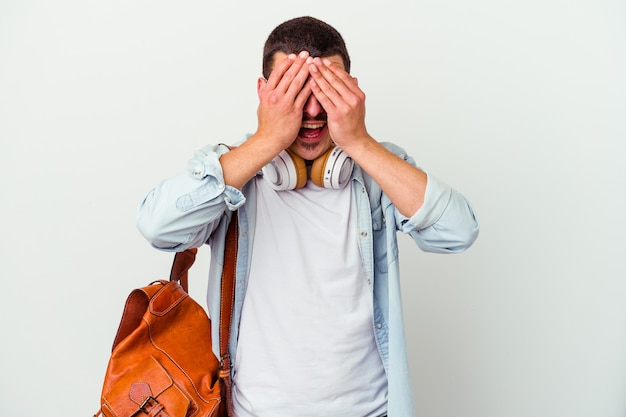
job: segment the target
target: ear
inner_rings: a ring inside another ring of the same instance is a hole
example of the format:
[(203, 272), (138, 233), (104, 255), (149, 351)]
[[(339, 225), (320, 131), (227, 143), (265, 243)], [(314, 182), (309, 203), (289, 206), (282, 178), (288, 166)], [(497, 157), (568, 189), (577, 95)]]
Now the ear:
[(267, 82), (264, 77), (259, 77), (257, 81), (257, 93), (260, 99), (260, 97), (261, 93), (266, 85), (267, 83)]

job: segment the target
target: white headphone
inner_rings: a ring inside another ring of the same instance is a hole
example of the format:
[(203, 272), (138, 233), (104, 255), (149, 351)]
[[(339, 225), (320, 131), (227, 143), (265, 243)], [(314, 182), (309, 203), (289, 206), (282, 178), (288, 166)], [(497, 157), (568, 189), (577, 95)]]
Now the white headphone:
[[(354, 163), (352, 159), (339, 147), (332, 145), (328, 151), (312, 162), (310, 178), (313, 183), (319, 187), (339, 189), (345, 187), (349, 181)], [(307, 169), (305, 160), (288, 149), (284, 150), (262, 169), (263, 176), (274, 190), (291, 190), (304, 187), (307, 181)]]

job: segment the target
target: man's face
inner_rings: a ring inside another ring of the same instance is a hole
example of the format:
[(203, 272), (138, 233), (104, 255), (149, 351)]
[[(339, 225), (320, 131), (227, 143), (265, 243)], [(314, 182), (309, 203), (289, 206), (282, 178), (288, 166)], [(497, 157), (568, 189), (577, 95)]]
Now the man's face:
[[(289, 149), (293, 152), (306, 160), (313, 160), (320, 156), (327, 151), (332, 144), (332, 140), (328, 131), (327, 124), (327, 116), (325, 111), (312, 93), (308, 99), (303, 109), (302, 124), (297, 137)], [(343, 61), (340, 55), (333, 55), (326, 58), (333, 62), (345, 70)], [(274, 66), (278, 63), (287, 58), (287, 54), (280, 52), (276, 52), (274, 56)]]

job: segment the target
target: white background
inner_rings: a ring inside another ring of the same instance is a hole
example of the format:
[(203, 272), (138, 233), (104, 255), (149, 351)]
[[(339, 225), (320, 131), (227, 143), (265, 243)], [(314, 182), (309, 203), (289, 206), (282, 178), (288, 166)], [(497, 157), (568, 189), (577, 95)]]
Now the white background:
[[(0, 313), (3, 334), (0, 341), (0, 414), (10, 417), (91, 416), (98, 407), (102, 379), (123, 305), (130, 290), (167, 275), (172, 255), (151, 249), (135, 229), (135, 208), (146, 192), (161, 179), (184, 170), (194, 150), (208, 143), (234, 142), (256, 128), (256, 79), (260, 74), (262, 44), (272, 28), (286, 19), (307, 14), (324, 19), (342, 31), (352, 55), (353, 72), (368, 96), (368, 127), (373, 137), (405, 146), (423, 168), (462, 191), (474, 204), (482, 226), (478, 242), (465, 254), (450, 256), (422, 254), (401, 236), (404, 302), (417, 415), (432, 417), (624, 417), (626, 413), (626, 257), (625, 232), (626, 4), (621, 0), (431, 1), (277, 1), (1, 0), (0, 5), (0, 158), (2, 299)], [(192, 275), (192, 295), (203, 301), (209, 250), (202, 252)]]

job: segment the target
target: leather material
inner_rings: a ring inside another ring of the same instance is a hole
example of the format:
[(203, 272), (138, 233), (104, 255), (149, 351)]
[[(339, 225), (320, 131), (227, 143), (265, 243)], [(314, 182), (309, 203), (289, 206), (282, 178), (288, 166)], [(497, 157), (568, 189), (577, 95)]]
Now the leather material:
[(219, 377), (222, 384), (223, 397), (227, 399), (226, 404), (227, 415), (234, 416), (231, 393), (232, 386), (231, 381), (231, 363), (229, 351), (229, 347), (232, 319), (232, 313), (235, 295), (236, 269), (237, 249), (238, 251), (237, 239), (232, 237), (238, 235), (237, 222), (237, 212), (234, 212), (227, 231), (227, 244), (225, 248), (224, 261), (221, 283), (220, 318), (219, 334), (220, 340), (220, 360)]
[[(190, 297), (177, 282), (158, 281), (147, 287), (134, 290), (128, 299), (120, 327), (126, 331), (130, 329), (129, 322), (137, 325), (128, 335), (118, 334), (108, 366), (102, 393), (102, 412), (107, 417), (129, 417), (141, 412), (159, 417), (196, 416), (215, 416), (221, 400), (217, 371), (219, 367), (218, 359), (212, 354), (210, 321), (203, 308)], [(136, 316), (141, 312), (139, 307), (146, 306), (139, 321)]]
[(223, 314), (219, 328), (227, 329), (225, 334), (220, 333), (225, 348), (219, 361), (212, 352), (211, 322), (204, 309), (190, 297), (179, 281), (187, 284), (187, 272), (194, 262), (197, 249), (190, 249), (176, 254), (169, 281), (161, 280), (142, 288), (133, 290), (127, 299), (105, 375), (101, 398), (101, 407), (98, 413), (108, 417), (130, 417), (139, 416), (162, 417), (225, 417), (230, 404), (230, 364), (228, 349), (234, 292), (234, 281), (237, 246), (237, 217), (235, 213), (229, 225), (224, 263), (231, 265), (222, 277), (222, 285), (228, 288), (221, 307)]

